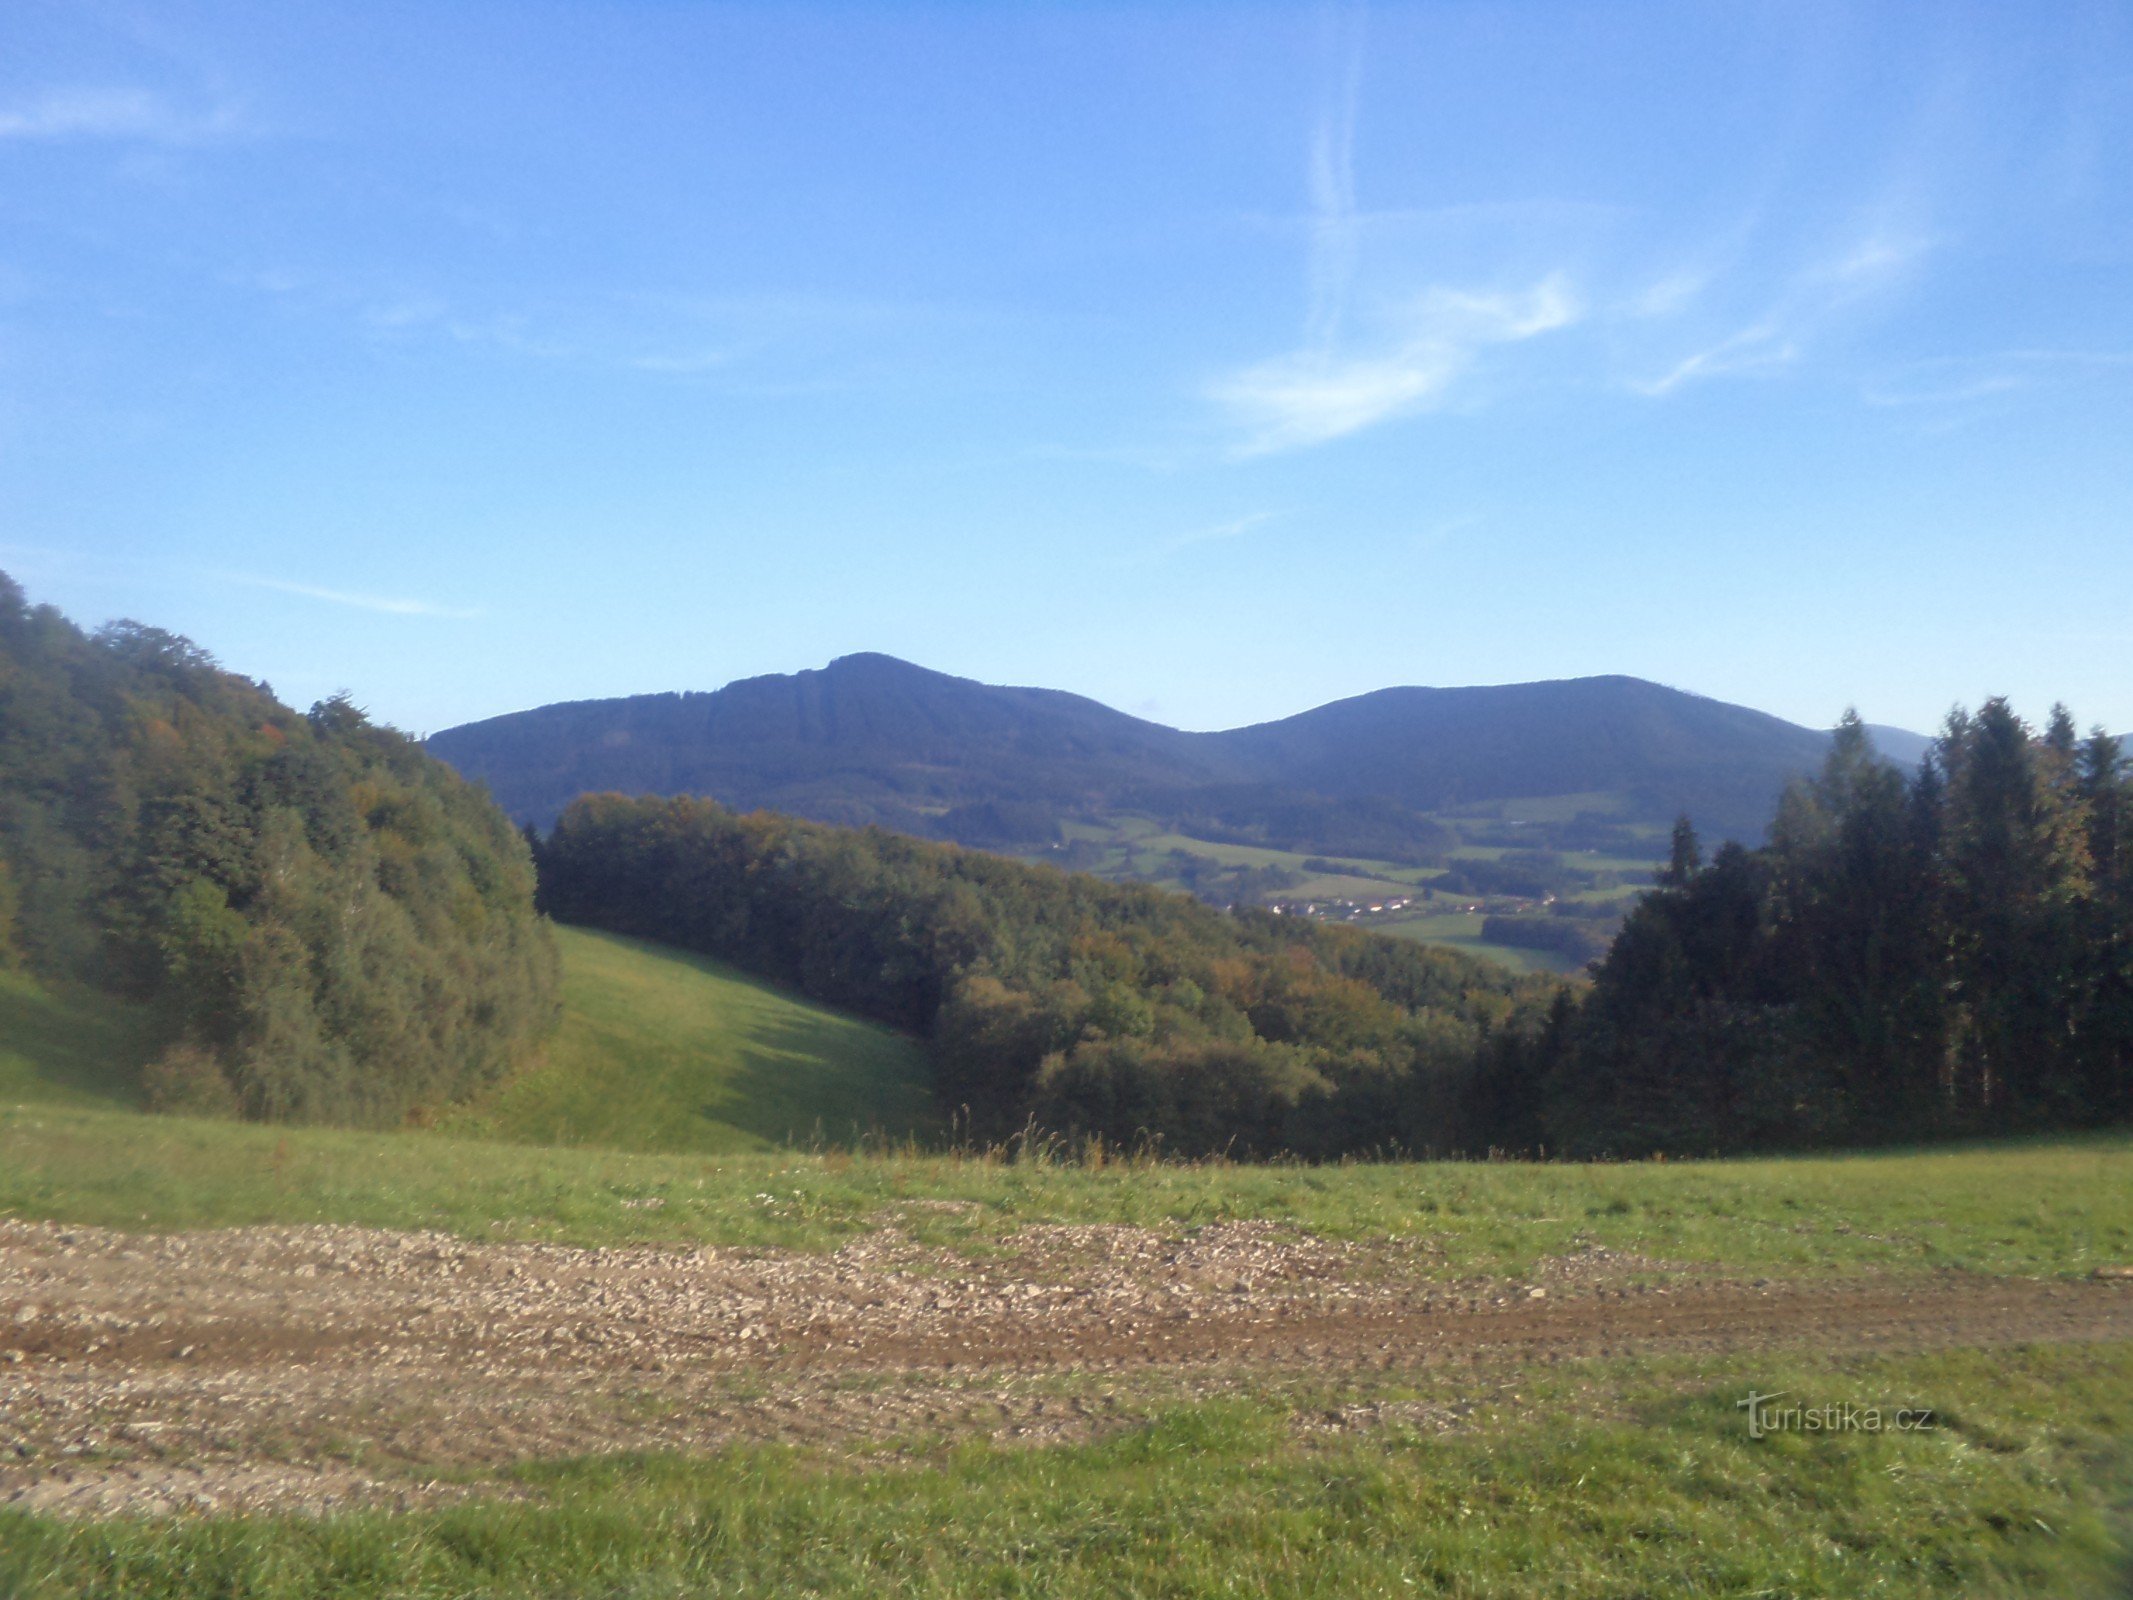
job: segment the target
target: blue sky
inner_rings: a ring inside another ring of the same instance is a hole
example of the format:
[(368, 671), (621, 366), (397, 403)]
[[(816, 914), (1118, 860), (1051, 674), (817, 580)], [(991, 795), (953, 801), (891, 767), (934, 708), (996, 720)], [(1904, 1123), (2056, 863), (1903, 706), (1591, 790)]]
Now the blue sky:
[(9, 4), (0, 13), (0, 566), (85, 623), (128, 614), (185, 632), (300, 706), (338, 688), (414, 732), (557, 699), (715, 685), (875, 648), (978, 679), (1063, 686), (1184, 727), (1232, 726), (1378, 687), (1629, 672), (1820, 724), (1855, 702), (1870, 719), (1930, 729), (1950, 703), (2006, 692), (2032, 718), (2063, 697), (2082, 720), (2133, 729), (2133, 22), (2126, 5), (1460, 4), (1360, 7), (705, 6), (681, 4)]

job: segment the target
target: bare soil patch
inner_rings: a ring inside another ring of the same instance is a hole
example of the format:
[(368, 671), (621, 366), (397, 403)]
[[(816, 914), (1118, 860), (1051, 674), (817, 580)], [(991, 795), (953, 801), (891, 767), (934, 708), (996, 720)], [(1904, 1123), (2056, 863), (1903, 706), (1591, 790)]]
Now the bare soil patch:
[[(783, 1440), (845, 1448), (964, 1434), (1033, 1441), (1087, 1437), (1140, 1391), (1200, 1395), (1293, 1373), (1336, 1382), (1446, 1364), (1496, 1370), (1587, 1357), (1734, 1352), (1803, 1345), (1833, 1352), (2133, 1339), (2133, 1283), (1947, 1275), (1755, 1281), (1593, 1251), (1548, 1262), (1527, 1282), (1449, 1283), (1428, 1274), (1429, 1240), (1349, 1245), (1266, 1224), (1213, 1225), (1178, 1239), (1117, 1227), (1030, 1227), (1006, 1256), (978, 1263), (928, 1250), (888, 1227), (828, 1255), (472, 1244), (454, 1237), (333, 1227), (251, 1228), (162, 1236), (0, 1220), (0, 1501), (68, 1515), (245, 1507), (296, 1509), (437, 1499), (509, 1462), (619, 1448), (702, 1449), (734, 1441)], [(1436, 1419), (1438, 1410), (1361, 1403), (1325, 1423)]]

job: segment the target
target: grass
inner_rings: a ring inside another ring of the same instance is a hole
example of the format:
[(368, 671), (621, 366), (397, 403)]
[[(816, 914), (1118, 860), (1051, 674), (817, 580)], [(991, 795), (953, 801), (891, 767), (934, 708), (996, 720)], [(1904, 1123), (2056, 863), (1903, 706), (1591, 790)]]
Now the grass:
[(1538, 1259), (1591, 1245), (1780, 1276), (1884, 1268), (2075, 1274), (2133, 1259), (2133, 1137), (2058, 1139), (1985, 1148), (1788, 1159), (1589, 1165), (1436, 1162), (1321, 1167), (1115, 1163), (1100, 1167), (911, 1153), (740, 1152), (717, 1156), (554, 1149), (422, 1134), (279, 1128), (60, 1106), (0, 1107), (0, 1214), (156, 1229), (280, 1222), (442, 1229), (475, 1239), (521, 1238), (592, 1244), (663, 1241), (824, 1250), (893, 1218), (932, 1244), (981, 1253), (1033, 1222), (1119, 1223), (1175, 1232), (1226, 1219), (1267, 1218), (1337, 1237), (1428, 1236), (1444, 1275), (1521, 1275)]
[[(2133, 1347), (2096, 1346), (1831, 1359), (1809, 1352), (1248, 1378), (1096, 1442), (1032, 1449), (914, 1439), (854, 1460), (779, 1448), (525, 1464), (483, 1481), (466, 1504), (398, 1513), (53, 1522), (0, 1510), (0, 1594), (23, 1598), (461, 1600), (502, 1596), (957, 1595), (2009, 1596), (2124, 1593), (2133, 1471)], [(127, 1106), (125, 1061), (143, 1037), (140, 1016), (0, 978), (0, 1214), (141, 1229), (321, 1222), (445, 1230), (472, 1239), (824, 1250), (894, 1220), (923, 1243), (981, 1256), (1035, 1222), (1115, 1222), (1177, 1234), (1223, 1219), (1265, 1218), (1345, 1238), (1422, 1237), (1436, 1275), (1524, 1277), (1539, 1259), (1589, 1246), (1769, 1277), (1942, 1269), (2044, 1276), (2133, 1261), (2133, 1134), (1789, 1159), (1567, 1166), (1426, 1161), (1315, 1167), (1021, 1161), (903, 1148), (763, 1149), (831, 1095), (879, 1127), (915, 1083), (908, 1042), (796, 1003), (722, 968), (630, 942), (566, 932), (567, 1032), (545, 1064), (444, 1129), (372, 1133), (151, 1117)], [(1751, 1388), (1821, 1402), (1935, 1407), (1948, 1425), (1929, 1434), (1746, 1437), (1735, 1402)], [(1415, 1404), (1407, 1423), (1331, 1436), (1301, 1424), (1356, 1398)], [(1102, 1388), (1105, 1374), (1066, 1374), (1053, 1380)]]
[(1490, 959), (1521, 973), (1544, 972), (1568, 973), (1582, 970), (1584, 963), (1554, 951), (1505, 945), (1482, 939), (1480, 931), (1486, 919), (1484, 914), (1459, 911), (1441, 913), (1427, 912), (1369, 923), (1370, 928), (1388, 935), (1451, 948)]
[[(1080, 869), (1180, 890), (1186, 887), (1173, 856), (1178, 852), (1220, 868), (1281, 868), (1293, 875), (1293, 883), (1263, 898), (1278, 903), (1348, 900), (1365, 904), (1404, 897), (1418, 901), (1413, 911), (1374, 918), (1360, 925), (1413, 940), (1453, 948), (1522, 972), (1582, 972), (1585, 962), (1543, 950), (1495, 943), (1478, 937), (1480, 916), (1440, 915), (1418, 897), (1448, 870), (1204, 840), (1160, 828), (1147, 818), (1118, 815), (1063, 825), (1062, 834), (1072, 843), (1102, 847), (1099, 859), (1076, 859)], [(1649, 882), (1654, 861), (1564, 850), (1561, 859), (1578, 870), (1615, 873), (1622, 881), (1612, 887), (1564, 890), (1568, 897), (1591, 903), (1618, 903), (1625, 909)], [(1627, 797), (1592, 794), (1513, 802), (1487, 808), (1530, 821), (1565, 821), (1582, 809), (1617, 809)], [(1468, 843), (1470, 828), (1501, 829), (1501, 819), (1444, 814), (1436, 818), (1461, 841), (1447, 853), (1450, 861), (1496, 861), (1512, 851), (1510, 845)], [(1458, 903), (1484, 900), (1511, 914), (1532, 914), (1517, 897), (1451, 896)], [(1025, 852), (1025, 859), (1056, 865), (1054, 851)]]
[(564, 969), (563, 1021), (541, 1064), (448, 1119), (446, 1129), (468, 1136), (558, 1145), (714, 1153), (876, 1136), (899, 1139), (936, 1132), (928, 1063), (916, 1042), (883, 1027), (816, 1006), (710, 959), (618, 936), (559, 926)]
[[(812, 1004), (707, 958), (617, 936), (558, 926), (564, 976), (561, 1025), (536, 1065), (443, 1120), (442, 1130), (471, 1139), (653, 1151), (723, 1152), (929, 1136), (938, 1132), (928, 1064), (918, 1043), (892, 1030)], [(137, 1073), (154, 1031), (149, 1013), (105, 994), (47, 986), (18, 971), (0, 970), (0, 1106), (137, 1109)]]
[(0, 1102), (36, 1102), (82, 1106), (139, 1104), (138, 1069), (148, 1053), (152, 1019), (141, 1009), (96, 992), (46, 987), (22, 972), (0, 968)]
[[(1091, 1166), (932, 1153), (892, 1136), (929, 1131), (921, 1058), (907, 1039), (802, 1003), (713, 963), (622, 939), (565, 929), (566, 1025), (545, 1063), (436, 1130), (376, 1133), (143, 1116), (131, 1107), (127, 1070), (144, 1037), (139, 1013), (44, 991), (0, 973), (0, 1214), (156, 1229), (281, 1222), (342, 1223), (581, 1243), (673, 1242), (825, 1249), (894, 1217), (934, 1244), (984, 1252), (1035, 1221), (1118, 1223), (1174, 1232), (1221, 1219), (1268, 1218), (1337, 1237), (1429, 1236), (1444, 1274), (1519, 1275), (1537, 1259), (1588, 1245), (1777, 1274), (1897, 1267), (2070, 1274), (2133, 1259), (2133, 1138), (2056, 1139), (1988, 1148), (1756, 1161), (1570, 1166), (1436, 1162), (1309, 1167), (1132, 1163)], [(856, 1127), (891, 1131), (859, 1149), (831, 1147)], [(813, 1152), (773, 1145), (825, 1134)]]
[[(1287, 1407), (1247, 1396), (1190, 1404), (1095, 1443), (1030, 1450), (975, 1444), (860, 1462), (758, 1447), (695, 1458), (624, 1456), (520, 1467), (505, 1482), (517, 1497), (401, 1514), (141, 1520), (68, 1525), (0, 1512), (0, 1589), (23, 1600), (81, 1597), (428, 1600), (579, 1595), (1245, 1596), (1680, 1597), (1727, 1596), (2072, 1596), (2124, 1591), (2126, 1510), (2133, 1493), (2133, 1348), (2118, 1346), (1831, 1361), (1797, 1357), (1579, 1365), (1448, 1390), (1466, 1413), (1447, 1429), (1422, 1422), (1318, 1442)], [(1942, 1425), (1929, 1431), (1747, 1437), (1736, 1399), (1748, 1389), (1789, 1389), (1823, 1402), (1936, 1408)]]

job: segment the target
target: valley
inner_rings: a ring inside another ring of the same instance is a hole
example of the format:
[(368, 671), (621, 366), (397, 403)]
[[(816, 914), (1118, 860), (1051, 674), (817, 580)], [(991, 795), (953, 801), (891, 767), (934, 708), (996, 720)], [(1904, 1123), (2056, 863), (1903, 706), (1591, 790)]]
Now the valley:
[(1316, 920), (1335, 921), (1467, 951), (1523, 971), (1576, 972), (1601, 955), (1621, 917), (1651, 881), (1666, 847), (1667, 829), (1656, 822), (1610, 823), (1616, 837), (1607, 850), (1564, 848), (1562, 823), (1606, 817), (1627, 807), (1623, 797), (1602, 793), (1490, 804), (1426, 817), (1450, 841), (1432, 866), (1198, 839), (1166, 828), (1155, 818), (1128, 814), (1074, 819), (1060, 825), (1060, 841), (1014, 852), (1027, 861), (1190, 893), (1219, 905), (1260, 905)]

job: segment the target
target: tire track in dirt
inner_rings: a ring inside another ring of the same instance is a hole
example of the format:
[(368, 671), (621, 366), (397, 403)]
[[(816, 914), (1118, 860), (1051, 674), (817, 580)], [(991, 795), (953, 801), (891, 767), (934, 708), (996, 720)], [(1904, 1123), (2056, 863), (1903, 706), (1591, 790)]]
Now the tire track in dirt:
[[(888, 1227), (829, 1254), (474, 1244), (447, 1236), (339, 1228), (254, 1228), (162, 1236), (0, 1220), (0, 1501), (84, 1513), (203, 1504), (313, 1506), (416, 1494), (403, 1470), (413, 1462), (479, 1466), (620, 1447), (698, 1449), (742, 1438), (838, 1444), (912, 1431), (1039, 1439), (1081, 1437), (1103, 1425), (1113, 1385), (1146, 1379), (1205, 1394), (1291, 1372), (1327, 1378), (1447, 1364), (1502, 1368), (1596, 1357), (1739, 1352), (1807, 1345), (1831, 1352), (2133, 1339), (2133, 1283), (2048, 1281), (1950, 1273), (1795, 1281), (1746, 1280), (1594, 1251), (1547, 1262), (1522, 1282), (1445, 1282), (1427, 1239), (1348, 1245), (1265, 1224), (1221, 1224), (1178, 1238), (1115, 1227), (1026, 1227), (1001, 1257), (978, 1263), (924, 1248)], [(360, 1459), (384, 1464), (382, 1480), (346, 1466)]]

